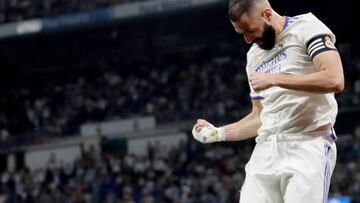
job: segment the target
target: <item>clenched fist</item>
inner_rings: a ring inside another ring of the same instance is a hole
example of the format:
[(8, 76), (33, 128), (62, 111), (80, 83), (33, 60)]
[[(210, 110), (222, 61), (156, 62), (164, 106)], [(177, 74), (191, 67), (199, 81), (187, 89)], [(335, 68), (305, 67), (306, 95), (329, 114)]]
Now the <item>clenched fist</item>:
[(225, 133), (223, 128), (219, 128), (215, 127), (210, 123), (205, 120), (201, 119), (198, 119), (196, 124), (194, 126), (192, 132), (194, 139), (198, 140), (200, 142), (204, 143), (208, 143), (224, 141), (225, 139)]

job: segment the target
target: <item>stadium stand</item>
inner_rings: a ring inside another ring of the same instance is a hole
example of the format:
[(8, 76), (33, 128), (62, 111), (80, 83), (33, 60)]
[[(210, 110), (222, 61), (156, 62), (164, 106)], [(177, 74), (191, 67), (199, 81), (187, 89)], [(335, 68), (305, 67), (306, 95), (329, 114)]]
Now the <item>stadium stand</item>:
[(49, 1), (45, 0), (41, 1), (21, 0), (5, 0), (0, 2), (0, 23), (17, 22), (30, 19), (37, 18), (56, 16), (60, 15), (91, 11), (97, 9), (105, 8), (111, 6), (119, 4), (135, 2), (132, 0), (92, 0), (88, 1), (76, 0), (53, 0)]
[[(0, 156), (22, 146), (41, 145), (56, 138), (65, 139), (79, 136), (80, 124), (154, 115), (159, 126), (204, 117), (216, 123), (224, 123), (239, 119), (249, 111), (250, 106), (247, 83), (244, 72), (246, 46), (233, 31), (222, 8), (172, 14), (166, 17), (152, 16), (147, 19), (137, 19), (63, 31), (10, 38), (0, 40), (1, 70), (7, 69), (0, 74)], [(62, 202), (91, 203), (110, 203), (123, 202), (130, 203), (173, 202), (182, 203), (199, 202), (220, 203), (237, 202), (240, 187), (244, 178), (244, 166), (250, 155), (253, 141), (239, 143), (202, 145), (194, 141), (187, 132), (189, 139), (164, 154), (162, 146), (149, 146), (147, 155), (125, 154), (103, 151), (99, 160), (91, 151), (87, 151), (75, 162), (65, 165), (50, 160), (46, 168), (31, 170), (25, 166), (13, 171), (1, 170), (0, 201), (8, 203), (18, 202), (35, 203)], [(337, 47), (342, 56), (346, 80), (345, 92), (336, 96), (339, 106), (339, 116), (336, 126), (338, 133), (338, 160), (333, 177), (330, 192), (331, 196), (351, 196), (354, 202), (360, 202), (360, 124), (357, 118), (360, 107), (360, 70), (359, 43), (355, 33), (348, 33), (344, 28), (349, 22), (340, 23), (331, 15), (328, 20), (338, 36)], [(27, 1), (13, 0), (0, 2), (0, 23), (17, 22), (27, 19), (83, 12), (129, 2), (122, 0), (90, 1)], [(322, 6), (321, 1), (314, 4), (316, 12), (323, 16)], [(200, 17), (205, 15), (210, 23), (205, 25)], [(296, 11), (302, 13), (307, 4)], [(327, 5), (336, 5), (336, 1), (330, 1)], [(283, 13), (293, 13), (293, 7)], [(343, 11), (343, 16), (352, 15)]]

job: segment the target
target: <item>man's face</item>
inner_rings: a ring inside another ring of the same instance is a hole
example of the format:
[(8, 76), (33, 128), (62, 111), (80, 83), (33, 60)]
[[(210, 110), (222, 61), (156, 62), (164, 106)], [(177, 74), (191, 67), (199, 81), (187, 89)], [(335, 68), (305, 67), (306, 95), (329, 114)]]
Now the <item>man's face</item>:
[(235, 22), (231, 22), (236, 32), (244, 35), (244, 40), (245, 38), (246, 43), (250, 44), (255, 43), (261, 48), (265, 50), (269, 50), (273, 48), (275, 44), (276, 40), (276, 37), (275, 30), (272, 25), (268, 22), (264, 20), (264, 18), (260, 16), (256, 17), (249, 16), (246, 12), (240, 18), (239, 20)]

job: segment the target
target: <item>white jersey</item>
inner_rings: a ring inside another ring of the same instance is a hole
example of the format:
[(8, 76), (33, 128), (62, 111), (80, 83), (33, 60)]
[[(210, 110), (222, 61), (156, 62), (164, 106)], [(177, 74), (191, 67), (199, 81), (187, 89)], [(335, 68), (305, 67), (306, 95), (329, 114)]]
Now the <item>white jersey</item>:
[[(258, 139), (274, 134), (302, 133), (314, 130), (319, 127), (330, 123), (334, 125), (338, 109), (336, 101), (334, 97), (334, 93), (321, 94), (292, 90), (279, 87), (273, 87), (256, 93), (250, 85), (250, 95), (252, 99), (260, 99), (263, 109), (260, 116), (262, 124), (258, 132)], [(279, 39), (272, 50), (264, 50), (260, 48), (255, 44), (251, 47), (247, 54), (247, 64), (246, 69), (248, 76), (254, 72), (281, 73), (301, 75), (317, 72), (310, 56), (318, 50), (318, 46), (309, 47), (308, 42), (318, 36), (323, 35), (328, 35), (327, 40), (332, 40), (329, 46), (335, 43), (335, 37), (331, 30), (311, 13), (305, 14), (293, 17), (286, 17), (285, 24)]]

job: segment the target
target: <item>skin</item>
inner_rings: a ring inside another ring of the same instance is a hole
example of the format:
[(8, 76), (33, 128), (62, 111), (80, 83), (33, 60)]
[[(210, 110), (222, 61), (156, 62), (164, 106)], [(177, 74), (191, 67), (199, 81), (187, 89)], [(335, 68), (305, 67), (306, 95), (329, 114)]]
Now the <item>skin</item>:
[[(319, 54), (314, 57), (313, 62), (317, 72), (305, 75), (293, 75), (278, 73), (279, 74), (258, 73), (254, 73), (250, 75), (249, 79), (252, 86), (256, 92), (277, 86), (288, 89), (321, 94), (335, 92), (342, 92), (344, 88), (344, 77), (341, 59), (337, 51), (327, 51)], [(249, 44), (256, 43), (261, 47), (262, 42), (261, 40), (264, 30), (264, 24), (272, 26), (275, 30), (276, 36), (276, 41), (278, 40), (284, 24), (284, 19), (272, 9), (267, 1), (263, 0), (249, 12), (242, 15), (239, 20), (235, 22), (231, 22), (236, 32), (243, 35), (245, 42)], [(245, 117), (239, 121), (222, 127), (225, 129), (225, 141), (236, 141), (248, 139), (256, 136), (257, 132), (261, 125), (260, 116), (262, 106), (260, 100), (252, 100), (252, 111)], [(194, 127), (199, 133), (202, 128), (209, 124), (205, 119), (198, 119)], [(332, 126), (327, 124), (313, 131), (320, 131), (328, 129)]]
[(259, 73), (254, 73), (249, 77), (251, 84), (255, 91), (259, 91), (267, 89), (271, 87), (277, 86), (288, 89), (297, 90), (315, 93), (321, 93), (342, 92), (344, 88), (344, 78), (342, 65), (340, 57), (338, 51), (327, 51), (319, 54), (314, 58), (313, 62), (317, 71), (317, 72), (306, 75), (273, 74)]
[[(252, 110), (249, 114), (239, 121), (230, 124), (225, 126), (221, 126), (224, 128), (225, 132), (225, 141), (238, 141), (248, 139), (256, 136), (257, 134), (257, 130), (260, 128), (261, 124), (260, 115), (262, 108), (261, 101), (259, 100), (252, 100)], [(194, 126), (197, 132), (200, 132), (202, 128), (206, 127), (210, 123), (204, 119), (198, 119), (195, 125)]]

